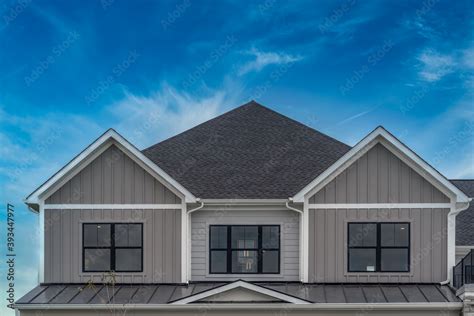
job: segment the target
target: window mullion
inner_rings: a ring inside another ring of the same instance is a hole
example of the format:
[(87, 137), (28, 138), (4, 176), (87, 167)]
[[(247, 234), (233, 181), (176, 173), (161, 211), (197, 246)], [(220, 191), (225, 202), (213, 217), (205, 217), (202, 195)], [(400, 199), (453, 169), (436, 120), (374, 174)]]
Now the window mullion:
[(258, 226), (258, 232), (257, 243), (258, 241), (257, 250), (257, 269), (258, 273), (262, 273), (263, 271), (262, 265), (263, 259), (262, 240), (262, 226)]
[(232, 226), (226, 226), (227, 228), (227, 273), (232, 273), (232, 239), (231, 241), (232, 234), (231, 229), (232, 231)]

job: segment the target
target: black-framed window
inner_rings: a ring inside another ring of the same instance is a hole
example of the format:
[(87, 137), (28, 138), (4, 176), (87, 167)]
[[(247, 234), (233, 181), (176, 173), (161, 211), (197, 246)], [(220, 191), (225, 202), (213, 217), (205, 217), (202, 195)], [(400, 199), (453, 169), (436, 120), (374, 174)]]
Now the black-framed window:
[(410, 224), (405, 222), (364, 223), (359, 222), (355, 223), (348, 223), (348, 272), (410, 272)]
[(83, 272), (106, 272), (110, 271), (123, 272), (143, 272), (143, 223), (83, 223)]
[(280, 226), (276, 225), (211, 225), (209, 236), (209, 272), (213, 274), (280, 274)]

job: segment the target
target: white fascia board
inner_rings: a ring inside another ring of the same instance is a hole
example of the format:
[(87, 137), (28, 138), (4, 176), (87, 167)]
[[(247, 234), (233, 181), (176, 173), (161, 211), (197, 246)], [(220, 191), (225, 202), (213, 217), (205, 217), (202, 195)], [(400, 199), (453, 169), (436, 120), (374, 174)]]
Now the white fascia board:
[(331, 204), (308, 204), (308, 209), (428, 209), (440, 209), (451, 208), (453, 204), (447, 203), (357, 203), (350, 204), (338, 203), (333, 203)]
[(115, 209), (119, 210), (132, 209), (132, 210), (137, 209), (182, 209), (182, 204), (45, 204), (43, 208), (46, 209), (72, 209), (70, 210), (77, 209)]
[(277, 205), (285, 204), (288, 200), (289, 199), (201, 199), (201, 201), (208, 205), (268, 205), (272, 204)]
[(257, 285), (253, 284), (240, 280), (210, 290), (186, 297), (178, 300), (169, 304), (175, 305), (179, 305), (193, 303), (203, 299), (209, 297), (234, 289), (238, 288), (242, 288), (272, 297), (276, 298), (283, 301), (294, 304), (310, 304), (310, 302), (276, 291)]
[(195, 202), (196, 198), (195, 196), (159, 167), (148, 158), (122, 136), (112, 129), (109, 129), (67, 164), (32, 193), (23, 201), (28, 204), (37, 204), (46, 198), (43, 194), (59, 181), (84, 160), (109, 141), (112, 140), (125, 149), (156, 174), (185, 197), (185, 202), (190, 203)]
[(339, 159), (332, 165), (294, 196), (293, 199), (296, 202), (304, 202), (304, 197), (309, 193), (317, 186), (330, 177), (338, 174), (350, 165), (354, 161), (364, 153), (370, 148), (381, 141), (381, 138), (397, 149), (410, 160), (414, 162), (420, 168), (438, 182), (455, 196), (458, 203), (466, 203), (470, 202), (470, 199), (444, 176), (431, 166), (404, 144), (382, 127), (380, 126), (370, 133)]
[[(365, 311), (369, 310), (386, 311), (455, 311), (463, 309), (463, 302), (440, 302), (418, 303), (307, 303), (305, 304), (271, 303), (273, 304), (251, 303), (213, 304), (205, 304), (205, 309), (219, 311), (249, 311), (250, 316), (252, 311), (259, 310), (266, 311), (270, 310), (279, 312), (287, 310), (291, 307), (291, 310), (324, 311), (335, 311), (339, 310), (352, 311)], [(133, 310), (188, 311), (203, 311), (203, 304), (14, 304), (15, 309), (20, 310), (115, 310), (120, 311), (129, 310)]]

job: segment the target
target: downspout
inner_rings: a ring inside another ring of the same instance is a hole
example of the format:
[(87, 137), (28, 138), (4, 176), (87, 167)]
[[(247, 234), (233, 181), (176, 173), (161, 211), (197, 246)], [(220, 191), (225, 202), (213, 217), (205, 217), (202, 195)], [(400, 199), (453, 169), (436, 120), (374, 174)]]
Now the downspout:
[(289, 202), (293, 202), (293, 198), (288, 198), (288, 201), (286, 201), (285, 206), (290, 210), (296, 211), (297, 212), (301, 214), (303, 214), (303, 211), (300, 210), (296, 208), (290, 206), (289, 203)]
[(204, 207), (204, 203), (203, 201), (202, 203), (200, 198), (196, 198), (196, 202), (200, 203), (201, 204), (197, 207), (192, 209), (186, 212), (187, 222), (186, 228), (187, 244), (187, 256), (186, 260), (187, 278), (187, 284), (189, 284), (189, 281), (191, 277), (191, 242), (192, 244), (191, 237), (191, 225), (190, 214)]
[(304, 258), (303, 254), (304, 250), (304, 231), (303, 233), (304, 226), (303, 221), (304, 212), (296, 208), (289, 205), (290, 202), (293, 202), (293, 198), (289, 197), (285, 204), (286, 208), (290, 210), (294, 211), (300, 214), (299, 227), (300, 237), (299, 244), (300, 242), (299, 257), (300, 281), (303, 282), (304, 280)]
[[(448, 230), (449, 228), (449, 218), (452, 217), (455, 224), (456, 217), (459, 213), (465, 210), (470, 206), (470, 202), (472, 201), (472, 198), (470, 198), (469, 201), (460, 207), (456, 209), (456, 205), (454, 210), (448, 213)], [(440, 285), (446, 285), (450, 283), (451, 282), (451, 278), (452, 268), (454, 267), (449, 267), (448, 275), (446, 280), (440, 282)], [(454, 236), (456, 236), (456, 231), (455, 231), (454, 232)], [(454, 231), (455, 229), (455, 227), (454, 226)]]
[(199, 203), (201, 203), (201, 205), (195, 208), (188, 211), (187, 213), (189, 214), (203, 208), (204, 207), (204, 203), (203, 201), (202, 203), (200, 198), (196, 198), (196, 201)]

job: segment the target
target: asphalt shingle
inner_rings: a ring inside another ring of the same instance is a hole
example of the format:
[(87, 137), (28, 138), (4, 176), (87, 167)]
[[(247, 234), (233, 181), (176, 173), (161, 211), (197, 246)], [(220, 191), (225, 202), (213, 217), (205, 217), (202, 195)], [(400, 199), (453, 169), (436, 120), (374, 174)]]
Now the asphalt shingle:
[(349, 150), (350, 146), (343, 143), (252, 101), (246, 104), (155, 145), (143, 150), (144, 154), (190, 191), (197, 197), (217, 199), (226, 198), (267, 199), (285, 199), (292, 196), (309, 183)]

